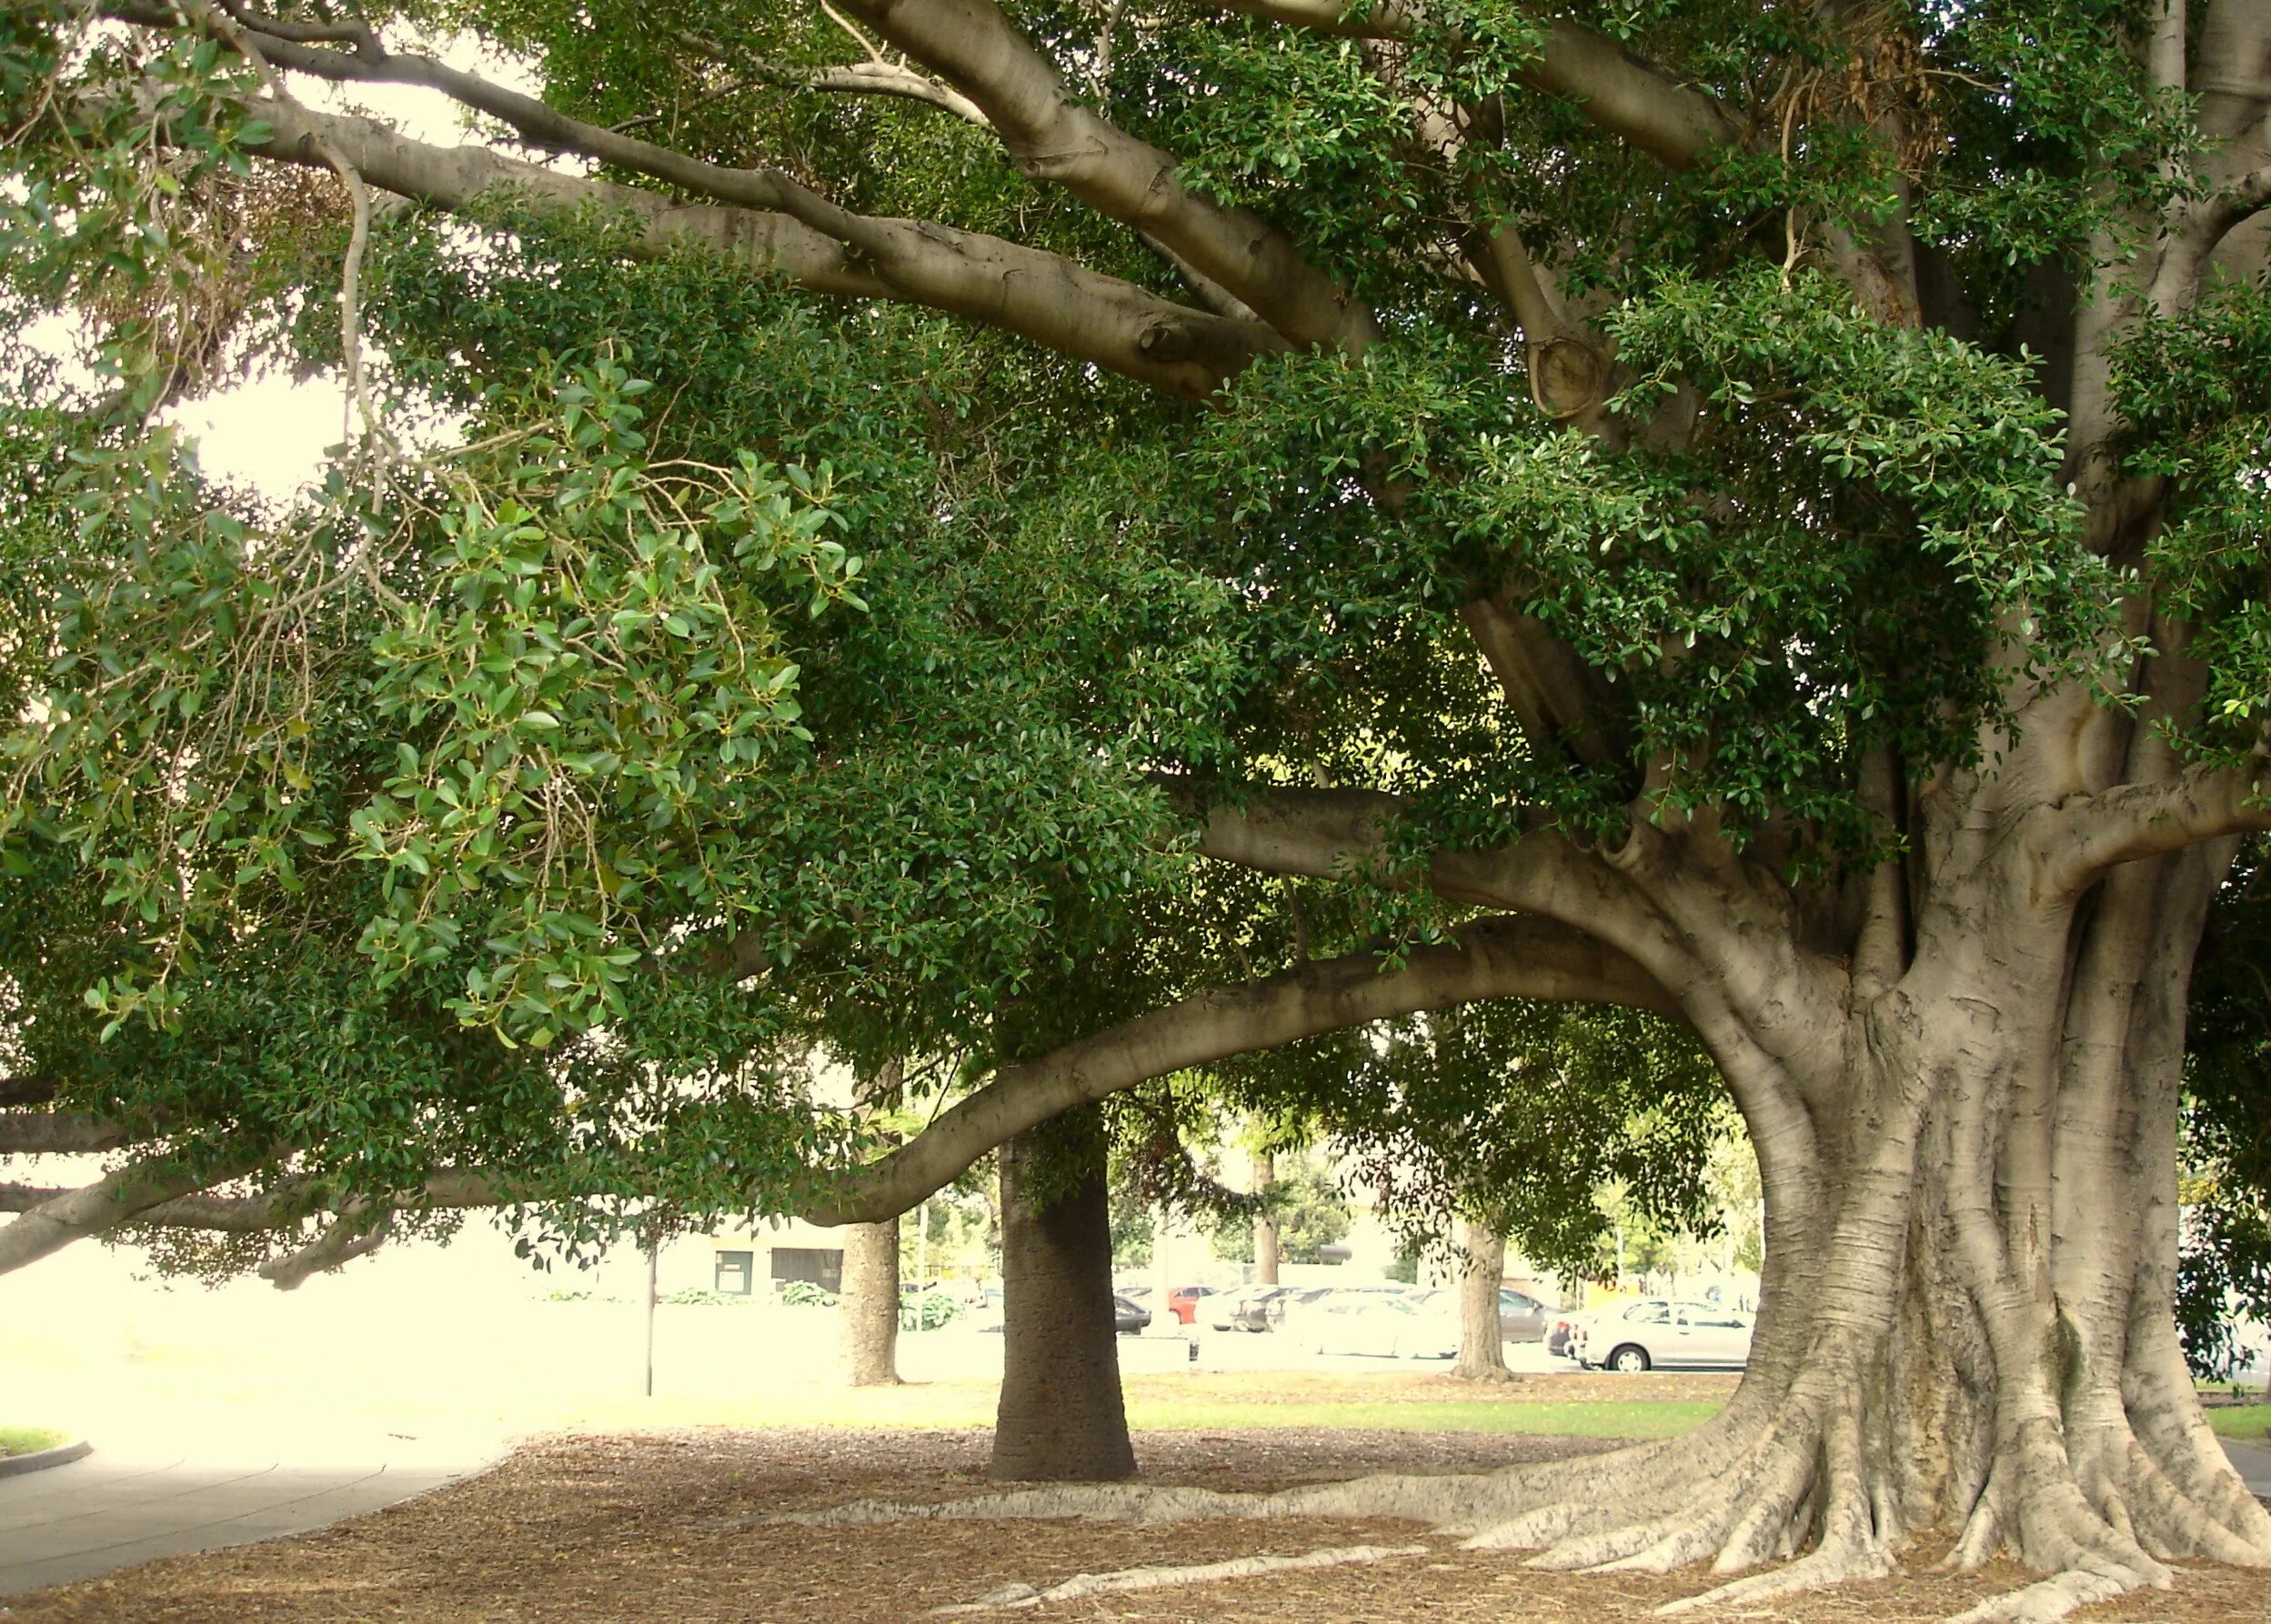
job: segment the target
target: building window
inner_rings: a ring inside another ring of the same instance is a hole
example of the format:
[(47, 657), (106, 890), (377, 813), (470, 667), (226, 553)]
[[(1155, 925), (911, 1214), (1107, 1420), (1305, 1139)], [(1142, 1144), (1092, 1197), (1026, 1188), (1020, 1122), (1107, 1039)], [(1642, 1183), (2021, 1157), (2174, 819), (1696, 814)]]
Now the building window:
[(748, 1296), (752, 1292), (753, 1255), (750, 1250), (720, 1250), (715, 1254), (715, 1290), (720, 1294)]
[(792, 1281), (808, 1281), (833, 1293), (841, 1291), (842, 1253), (840, 1248), (776, 1247), (770, 1250), (770, 1276), (775, 1293)]

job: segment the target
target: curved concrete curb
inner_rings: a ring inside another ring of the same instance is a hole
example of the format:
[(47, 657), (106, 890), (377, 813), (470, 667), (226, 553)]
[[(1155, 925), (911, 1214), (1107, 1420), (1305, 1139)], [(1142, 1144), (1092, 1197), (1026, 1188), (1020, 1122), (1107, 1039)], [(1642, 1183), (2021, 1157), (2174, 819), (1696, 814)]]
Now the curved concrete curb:
[(0, 1479), (65, 1465), (84, 1458), (91, 1452), (91, 1443), (83, 1439), (48, 1449), (20, 1455), (0, 1457)]

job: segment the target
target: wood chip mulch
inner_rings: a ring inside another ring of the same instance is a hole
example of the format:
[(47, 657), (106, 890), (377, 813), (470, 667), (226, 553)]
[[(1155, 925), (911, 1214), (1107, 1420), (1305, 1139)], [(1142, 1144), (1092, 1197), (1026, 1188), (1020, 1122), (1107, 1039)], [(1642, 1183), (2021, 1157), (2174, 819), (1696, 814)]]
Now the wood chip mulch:
[[(1289, 1624), (1500, 1624), (1510, 1618), (1618, 1624), (1711, 1584), (1708, 1576), (1559, 1575), (1532, 1572), (1509, 1553), (1469, 1553), (1398, 1520), (1313, 1519), (1139, 1528), (1067, 1521), (939, 1521), (859, 1527), (780, 1526), (769, 1517), (872, 1496), (930, 1501), (984, 1491), (985, 1431), (859, 1431), (829, 1429), (562, 1438), (528, 1444), (485, 1477), (310, 1536), (155, 1563), (97, 1580), (8, 1598), (9, 1624), (896, 1624), (1018, 1581), (1042, 1587), (1083, 1572), (1355, 1545), (1430, 1545), (1424, 1556), (1067, 1602), (1000, 1618), (1197, 1624), (1281, 1620)], [(1137, 1447), (1146, 1481), (1258, 1489), (1381, 1471), (1457, 1471), (1581, 1455), (1609, 1447), (1603, 1440), (1468, 1434), (1274, 1429), (1140, 1434)], [(1940, 1619), (2028, 1577), (2005, 1567), (1959, 1579), (1904, 1578), (1849, 1586), (1825, 1595), (1697, 1613), (1697, 1619), (1887, 1624)], [(2204, 1567), (2184, 1573), (2175, 1591), (2125, 1598), (2076, 1615), (2085, 1621), (2257, 1624), (2271, 1619), (2271, 1575)]]

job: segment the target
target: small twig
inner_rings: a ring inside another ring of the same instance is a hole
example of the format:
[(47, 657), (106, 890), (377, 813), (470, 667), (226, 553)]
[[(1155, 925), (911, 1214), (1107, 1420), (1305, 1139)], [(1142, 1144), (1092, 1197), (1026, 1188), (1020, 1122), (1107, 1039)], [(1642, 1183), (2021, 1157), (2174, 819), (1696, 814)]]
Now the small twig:
[(866, 51), (869, 61), (889, 65), (888, 60), (881, 49), (832, 5), (827, 0), (819, 0), (820, 9)]

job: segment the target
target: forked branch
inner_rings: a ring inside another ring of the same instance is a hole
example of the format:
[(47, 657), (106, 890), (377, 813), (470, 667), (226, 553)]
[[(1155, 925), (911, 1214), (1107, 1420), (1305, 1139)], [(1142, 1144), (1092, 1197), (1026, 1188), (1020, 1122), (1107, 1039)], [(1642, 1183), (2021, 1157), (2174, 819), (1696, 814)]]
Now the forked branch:
[(1375, 330), (1371, 311), (1331, 277), (1307, 263), (1290, 236), (1247, 209), (1223, 206), (1193, 195), (1181, 184), (1175, 157), (1127, 134), (1071, 96), (1056, 65), (990, 0), (844, 0), (843, 9), (967, 96), (982, 110), (1021, 173), (1059, 185), (1101, 213), (1152, 237), (1243, 302), (1295, 346), (1361, 350)]

